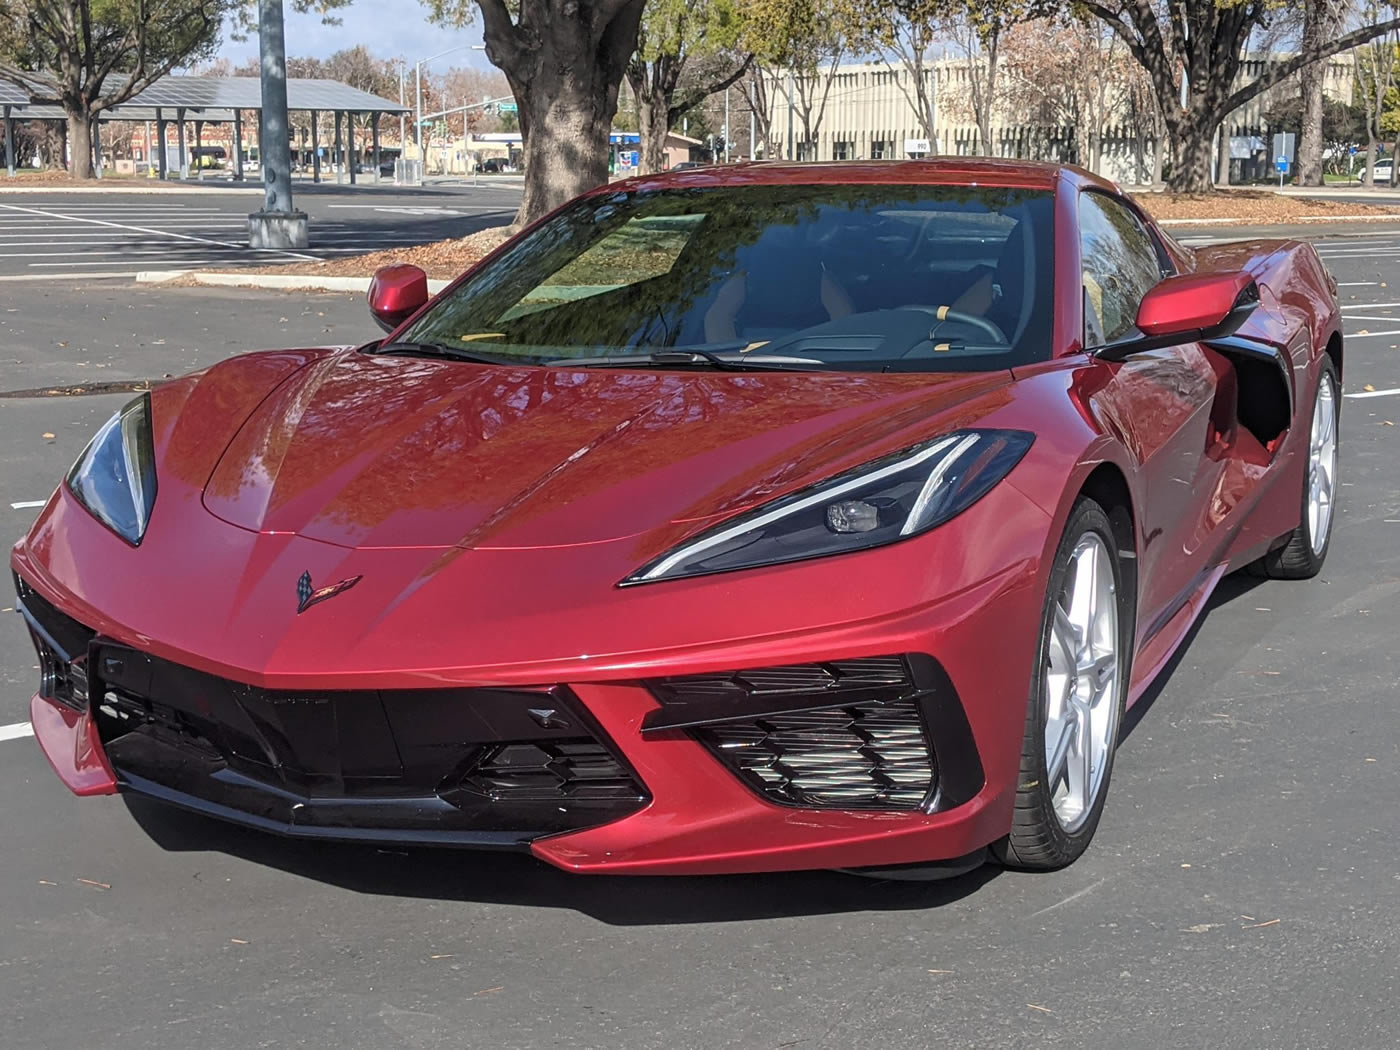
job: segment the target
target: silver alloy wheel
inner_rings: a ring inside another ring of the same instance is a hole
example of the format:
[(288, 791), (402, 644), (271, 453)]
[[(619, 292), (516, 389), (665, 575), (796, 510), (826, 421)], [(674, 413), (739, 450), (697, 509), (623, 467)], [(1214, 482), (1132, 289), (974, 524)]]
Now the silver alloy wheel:
[(1099, 534), (1091, 532), (1082, 535), (1072, 554), (1063, 589), (1055, 600), (1044, 677), (1046, 703), (1045, 744), (1047, 783), (1056, 817), (1065, 831), (1072, 834), (1085, 823), (1102, 788), (1118, 729), (1119, 691), (1122, 687), (1119, 654), (1118, 607), (1110, 552)]
[(1320, 555), (1326, 545), (1331, 522), (1334, 498), (1337, 460), (1337, 417), (1335, 401), (1335, 386), (1330, 372), (1324, 371), (1319, 382), (1311, 429), (1307, 486), (1307, 515), (1309, 530), (1309, 538), (1314, 556)]

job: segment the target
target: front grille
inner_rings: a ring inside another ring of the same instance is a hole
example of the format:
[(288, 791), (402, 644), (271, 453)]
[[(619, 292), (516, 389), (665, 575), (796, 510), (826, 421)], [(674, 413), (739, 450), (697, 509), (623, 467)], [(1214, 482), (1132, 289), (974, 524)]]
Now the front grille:
[(912, 810), (921, 807), (932, 795), (936, 780), (934, 763), (916, 703), (910, 698), (886, 702), (870, 701), (832, 708), (769, 715), (750, 721), (726, 723), (695, 730), (696, 736), (751, 786), (776, 801), (799, 806)]
[(908, 669), (903, 658), (896, 655), (760, 668), (660, 679), (651, 682), (653, 690), (663, 702), (684, 703), (689, 697), (728, 698), (739, 701), (754, 697), (793, 693), (815, 694), (847, 689), (906, 687), (911, 684)]
[(474, 767), (462, 780), (462, 787), (497, 801), (583, 799), (638, 799), (641, 793), (636, 782), (620, 761), (595, 741), (583, 739), (510, 744), (488, 749)]

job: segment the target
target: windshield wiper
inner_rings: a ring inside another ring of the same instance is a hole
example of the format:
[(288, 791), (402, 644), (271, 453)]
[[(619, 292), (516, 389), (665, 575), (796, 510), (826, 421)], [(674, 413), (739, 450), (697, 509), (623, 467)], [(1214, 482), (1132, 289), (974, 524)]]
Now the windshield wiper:
[(527, 359), (502, 355), (492, 355), (463, 349), (446, 344), (433, 342), (395, 342), (381, 345), (372, 352), (389, 355), (435, 357), (478, 363), (517, 366), (536, 363)]
[(813, 358), (766, 355), (752, 355), (736, 356), (719, 354), (711, 351), (691, 349), (676, 349), (637, 354), (623, 354), (581, 358), (560, 358), (545, 362), (552, 366), (599, 367), (631, 367), (651, 365), (666, 366), (702, 366), (731, 371), (764, 371), (807, 370), (812, 366), (820, 366), (824, 362)]

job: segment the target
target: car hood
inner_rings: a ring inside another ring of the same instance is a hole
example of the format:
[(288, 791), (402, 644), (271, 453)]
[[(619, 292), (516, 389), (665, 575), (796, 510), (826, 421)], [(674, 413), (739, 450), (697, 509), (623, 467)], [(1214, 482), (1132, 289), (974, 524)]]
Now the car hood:
[(376, 356), (347, 350), (306, 364), (261, 401), (233, 436), (204, 487), (204, 507), (232, 525), (266, 533), (292, 534), (350, 547), (529, 548), (596, 543), (724, 516), (941, 431), (969, 424), (1006, 400), (1010, 373), (916, 374), (714, 372), (487, 366), (437, 360)]

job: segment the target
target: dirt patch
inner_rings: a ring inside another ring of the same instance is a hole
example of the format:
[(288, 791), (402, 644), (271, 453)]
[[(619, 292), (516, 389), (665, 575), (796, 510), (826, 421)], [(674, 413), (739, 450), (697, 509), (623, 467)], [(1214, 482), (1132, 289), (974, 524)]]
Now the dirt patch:
[(462, 238), (380, 251), (317, 263), (299, 263), (241, 269), (240, 273), (363, 277), (367, 279), (380, 267), (395, 263), (407, 263), (421, 267), (433, 279), (455, 279), (507, 239), (509, 227), (501, 226), (486, 229)]
[(1155, 218), (1162, 220), (1235, 220), (1264, 225), (1303, 221), (1325, 221), (1347, 216), (1363, 216), (1377, 219), (1400, 218), (1400, 209), (1343, 201), (1302, 198), (1261, 190), (1221, 190), (1208, 194), (1175, 194), (1163, 192), (1144, 192), (1133, 196)]
[(183, 181), (175, 180), (165, 183), (142, 172), (134, 175), (121, 175), (106, 170), (102, 179), (81, 180), (70, 177), (66, 172), (45, 170), (17, 169), (14, 179), (8, 179), (0, 170), (0, 193), (7, 184), (11, 186), (66, 187), (116, 185), (150, 187), (159, 189), (196, 183), (197, 179)]

